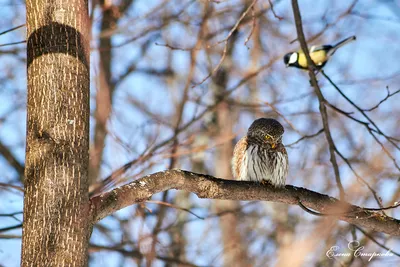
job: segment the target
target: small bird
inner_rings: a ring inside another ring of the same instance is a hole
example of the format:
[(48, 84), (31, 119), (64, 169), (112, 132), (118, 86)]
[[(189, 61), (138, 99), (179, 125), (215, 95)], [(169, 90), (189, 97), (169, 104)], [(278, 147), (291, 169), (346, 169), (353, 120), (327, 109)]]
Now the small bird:
[[(356, 36), (352, 36), (343, 40), (332, 46), (333, 45), (312, 46), (309, 51), (312, 60), (318, 69), (320, 69), (325, 66), (330, 57), (336, 52), (336, 50), (352, 41), (356, 40)], [(300, 51), (287, 53), (284, 57), (284, 62), (287, 67), (295, 67), (308, 70), (308, 66), (305, 54), (301, 49)]]
[(282, 136), (284, 132), (284, 128), (277, 120), (270, 118), (261, 118), (254, 121), (249, 128), (246, 136), (242, 137), (235, 146), (232, 161), (232, 172), (235, 179), (240, 180), (263, 182), (263, 183), (268, 182), (276, 187), (281, 187), (285, 186), (286, 178), (288, 171), (288, 156), (285, 148), (282, 142)]

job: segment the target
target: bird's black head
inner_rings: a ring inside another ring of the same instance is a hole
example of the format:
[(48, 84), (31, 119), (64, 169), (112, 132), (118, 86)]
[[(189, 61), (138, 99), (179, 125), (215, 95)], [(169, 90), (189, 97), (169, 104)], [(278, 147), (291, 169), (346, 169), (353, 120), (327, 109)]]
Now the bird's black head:
[(276, 120), (271, 118), (261, 118), (254, 121), (249, 128), (247, 134), (248, 139), (249, 143), (254, 142), (261, 145), (270, 147), (273, 149), (281, 143), (282, 137), (284, 130), (283, 126)]
[(298, 56), (299, 56), (297, 52), (289, 52), (291, 53), (287, 53), (284, 57), (284, 62), (286, 66), (286, 67), (293, 66), (297, 66), (298, 64)]
[(288, 54), (285, 54), (284, 58), (284, 62), (286, 66), (289, 64), (289, 60), (290, 60), (291, 53), (286, 53)]

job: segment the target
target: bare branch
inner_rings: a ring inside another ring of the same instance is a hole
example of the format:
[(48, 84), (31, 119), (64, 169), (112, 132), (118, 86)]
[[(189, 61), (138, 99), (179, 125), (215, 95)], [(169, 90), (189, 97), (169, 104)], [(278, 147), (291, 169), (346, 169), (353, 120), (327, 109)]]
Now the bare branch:
[(315, 137), (319, 135), (323, 132), (324, 132), (324, 129), (323, 128), (321, 129), (317, 132), (313, 134), (309, 135), (305, 135), (300, 138), (296, 141), (290, 144), (286, 145), (286, 147), (290, 147), (293, 146), (298, 143), (305, 139), (309, 139)]
[(22, 228), (22, 224), (17, 224), (19, 225), (16, 225), (8, 227), (0, 228), (0, 233), (3, 232), (5, 232), (11, 230)]
[(197, 218), (203, 220), (204, 220), (204, 217), (198, 215), (188, 209), (177, 206), (167, 202), (162, 201), (150, 200), (149, 200), (145, 202), (148, 203), (153, 203), (165, 206), (179, 210), (181, 210), (187, 212), (191, 214)]
[(11, 28), (2, 32), (0, 32), (0, 35), (7, 34), (5, 33), (11, 32), (25, 26), (27, 24), (21, 24), (21, 25)]
[(219, 199), (242, 200), (259, 200), (284, 203), (292, 205), (298, 205), (299, 201), (310, 209), (323, 213), (346, 213), (346, 216), (331, 216), (340, 220), (366, 228), (374, 231), (381, 232), (391, 235), (400, 236), (400, 221), (394, 218), (381, 214), (377, 212), (373, 212), (326, 195), (322, 194), (303, 188), (288, 185), (283, 188), (276, 188), (251, 182), (220, 179), (214, 177), (181, 170), (169, 170), (148, 175), (131, 183), (95, 197), (91, 198), (93, 224), (98, 221), (118, 210), (128, 206), (146, 201), (152, 196), (157, 193), (172, 189), (176, 189), (194, 193), (200, 198)]
[(368, 131), (371, 135), (382, 148), (389, 158), (391, 158), (395, 166), (400, 171), (400, 167), (396, 160), (386, 148), (373, 133), (374, 132), (375, 132), (385, 137), (387, 141), (389, 141), (393, 146), (397, 148), (397, 150), (400, 150), (400, 147), (393, 141), (393, 137), (387, 136), (377, 125), (365, 112), (363, 109), (362, 109), (356, 104), (345, 94), (342, 91), (330, 78), (322, 69), (321, 71), (322, 75), (326, 78), (333, 87), (338, 91), (341, 96), (345, 98), (348, 102), (362, 114), (364, 118), (366, 118), (375, 128), (376, 129), (369, 128), (368, 124), (362, 123), (365, 127), (366, 126)]
[(0, 44), (0, 47), (2, 47), (14, 45), (26, 43), (26, 40), (22, 40), (24, 41), (11, 42), (11, 43)]
[(279, 20), (283, 20), (284, 18), (276, 14), (276, 12), (275, 12), (273, 4), (271, 0), (268, 0), (271, 10), (275, 18), (277, 18)]
[(334, 170), (336, 182), (340, 192), (340, 198), (344, 200), (344, 195), (345, 195), (343, 186), (341, 182), (340, 174), (339, 169), (336, 158), (335, 151), (335, 145), (331, 134), (329, 125), (327, 112), (325, 104), (327, 103), (319, 87), (314, 70), (318, 69), (317, 68), (311, 59), (303, 31), (302, 24), (301, 16), (297, 0), (292, 0), (292, 5), (297, 33), (298, 40), (301, 46), (301, 48), (304, 52), (306, 57), (311, 83), (314, 88), (319, 101), (319, 106), (323, 124), (324, 130), (329, 147), (330, 157), (331, 162)]
[(25, 192), (24, 191), (23, 187), (10, 184), (6, 183), (4, 183), (0, 182), (0, 187), (9, 188), (11, 188), (21, 192)]
[(254, 5), (251, 10), (252, 10), (252, 24), (250, 32), (247, 37), (244, 43), (245, 47), (246, 46), (249, 50), (250, 48), (251, 47), (247, 46), (247, 44), (249, 41), (256, 27), (256, 18), (255, 16)]
[(394, 251), (383, 244), (375, 239), (374, 237), (362, 229), (362, 228), (355, 226), (355, 228), (359, 230), (361, 232), (367, 237), (380, 247), (387, 250), (388, 251), (389, 251), (399, 257), (400, 257), (400, 253)]
[[(202, 84), (217, 71), (221, 66), (226, 56), (227, 52), (228, 42), (231, 37), (236, 31), (238, 29), (239, 25), (245, 17), (253, 7), (257, 0), (254, 0), (243, 13), (236, 23), (232, 28), (225, 39), (216, 43), (215, 45), (220, 44), (220, 43), (224, 43), (224, 47), (222, 55), (218, 63), (208, 75), (202, 79), (199, 83), (195, 83), (194, 87)], [(212, 46), (208, 46), (208, 48), (214, 46), (214, 45), (210, 45)]]
[(386, 97), (383, 99), (377, 104), (371, 108), (369, 109), (363, 109), (363, 111), (373, 111), (373, 110), (378, 108), (378, 107), (392, 96), (400, 92), (400, 90), (398, 90), (392, 93), (390, 93), (390, 91), (388, 87), (386, 87), (387, 93)]

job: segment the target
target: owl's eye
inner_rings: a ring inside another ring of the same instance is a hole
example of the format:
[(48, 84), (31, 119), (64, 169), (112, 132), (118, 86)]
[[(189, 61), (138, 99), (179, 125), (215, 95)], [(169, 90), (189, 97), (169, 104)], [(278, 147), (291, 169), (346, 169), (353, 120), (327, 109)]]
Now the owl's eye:
[(265, 139), (269, 141), (270, 140), (272, 140), (272, 136), (271, 136), (267, 134), (265, 137)]

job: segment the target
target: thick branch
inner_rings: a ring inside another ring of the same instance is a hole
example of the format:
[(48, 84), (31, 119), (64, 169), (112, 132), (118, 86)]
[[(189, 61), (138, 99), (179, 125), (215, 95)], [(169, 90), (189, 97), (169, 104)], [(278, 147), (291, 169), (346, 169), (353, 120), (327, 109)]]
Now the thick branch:
[(324, 214), (346, 214), (339, 216), (333, 216), (340, 220), (376, 231), (385, 233), (391, 235), (400, 236), (400, 221), (391, 217), (375, 212), (369, 211), (362, 208), (323, 194), (318, 193), (307, 189), (288, 185), (284, 188), (280, 189), (251, 182), (227, 180), (181, 170), (166, 170), (168, 171), (158, 172), (144, 177), (127, 185), (120, 187), (91, 199), (92, 205), (93, 224), (116, 211), (133, 204), (145, 201), (155, 194), (170, 189), (176, 189), (191, 192), (201, 198), (239, 200), (260, 200), (284, 203), (294, 205), (298, 205), (299, 201), (309, 208)]

